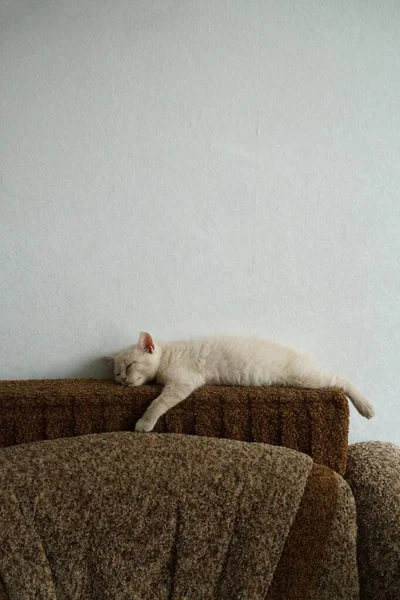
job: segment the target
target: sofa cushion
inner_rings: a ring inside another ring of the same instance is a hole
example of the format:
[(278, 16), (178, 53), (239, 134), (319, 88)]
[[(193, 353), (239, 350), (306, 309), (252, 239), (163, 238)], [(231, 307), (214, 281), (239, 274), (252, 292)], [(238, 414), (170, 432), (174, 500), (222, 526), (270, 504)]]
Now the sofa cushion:
[(10, 600), (27, 600), (31, 598), (95, 600), (134, 598), (138, 600), (173, 599), (212, 599), (293, 600), (358, 599), (358, 578), (356, 560), (356, 520), (354, 502), (349, 486), (339, 475), (326, 467), (314, 463), (310, 457), (289, 449), (263, 444), (180, 435), (109, 433), (12, 446), (0, 450), (0, 578), (4, 583)]

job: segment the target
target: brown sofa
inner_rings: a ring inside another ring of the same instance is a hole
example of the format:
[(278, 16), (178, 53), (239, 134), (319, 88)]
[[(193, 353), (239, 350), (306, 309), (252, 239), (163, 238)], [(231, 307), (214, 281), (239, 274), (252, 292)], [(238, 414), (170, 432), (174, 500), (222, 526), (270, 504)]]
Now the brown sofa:
[(348, 446), (348, 402), (339, 390), (310, 390), (287, 388), (204, 388), (165, 415), (154, 434), (132, 434), (133, 424), (159, 390), (151, 386), (130, 390), (107, 381), (51, 381), (0, 382), (0, 560), (1, 600), (56, 599), (201, 599), (335, 599), (395, 600), (400, 590), (400, 449), (392, 444), (367, 443)]

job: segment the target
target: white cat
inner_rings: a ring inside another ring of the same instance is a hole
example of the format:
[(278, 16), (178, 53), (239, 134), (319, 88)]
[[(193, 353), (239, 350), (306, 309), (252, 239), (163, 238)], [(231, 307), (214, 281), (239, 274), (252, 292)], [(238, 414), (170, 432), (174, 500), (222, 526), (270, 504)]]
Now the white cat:
[(149, 333), (142, 332), (136, 345), (123, 350), (113, 359), (115, 380), (125, 386), (138, 386), (153, 380), (164, 385), (163, 391), (151, 404), (141, 419), (137, 422), (135, 430), (139, 432), (150, 432), (160, 417), (169, 409), (185, 399), (196, 389), (204, 385), (230, 385), (247, 386), (280, 385), (298, 386), (307, 388), (338, 387), (347, 395), (359, 413), (367, 418), (374, 417), (374, 407), (357, 389), (351, 382), (340, 376), (322, 372), (307, 355), (301, 354), (292, 349), (273, 342), (258, 339), (229, 337), (202, 339), (194, 341), (156, 344)]

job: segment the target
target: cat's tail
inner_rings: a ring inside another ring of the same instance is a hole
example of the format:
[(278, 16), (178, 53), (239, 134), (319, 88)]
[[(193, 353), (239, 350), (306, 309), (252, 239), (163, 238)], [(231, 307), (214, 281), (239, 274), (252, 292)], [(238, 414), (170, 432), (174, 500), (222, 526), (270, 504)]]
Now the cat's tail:
[(368, 419), (372, 418), (374, 416), (375, 412), (374, 408), (370, 401), (347, 379), (338, 375), (335, 382), (333, 385), (340, 388), (350, 400), (356, 409), (360, 414)]
[(360, 414), (369, 419), (373, 417), (375, 413), (374, 408), (370, 401), (346, 378), (342, 376), (328, 372), (322, 371), (309, 359), (307, 355), (301, 355), (296, 357), (294, 364), (291, 365), (291, 373), (295, 375), (285, 381), (290, 385), (299, 385), (305, 387), (315, 388), (328, 387), (337, 387), (342, 390)]

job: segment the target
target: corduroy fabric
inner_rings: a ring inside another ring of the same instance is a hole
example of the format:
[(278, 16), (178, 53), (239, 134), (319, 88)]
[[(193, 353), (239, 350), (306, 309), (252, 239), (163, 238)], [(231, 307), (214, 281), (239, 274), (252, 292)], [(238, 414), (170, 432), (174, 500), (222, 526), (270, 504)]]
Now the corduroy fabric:
[[(181, 433), (267, 443), (291, 448), (307, 454), (317, 462), (343, 474), (346, 468), (349, 420), (348, 400), (340, 390), (333, 388), (319, 390), (287, 387), (210, 387), (200, 388), (187, 399), (166, 413), (157, 424), (155, 431), (161, 433)], [(34, 441), (113, 431), (132, 431), (136, 422), (153, 399), (157, 397), (161, 388), (154, 386), (145, 386), (137, 388), (125, 388), (110, 380), (30, 380), (26, 381), (0, 381), (0, 447)]]

